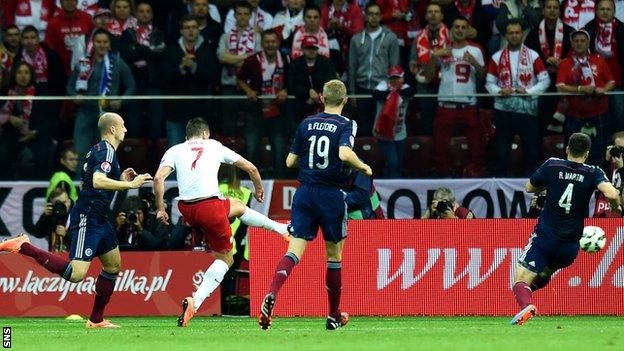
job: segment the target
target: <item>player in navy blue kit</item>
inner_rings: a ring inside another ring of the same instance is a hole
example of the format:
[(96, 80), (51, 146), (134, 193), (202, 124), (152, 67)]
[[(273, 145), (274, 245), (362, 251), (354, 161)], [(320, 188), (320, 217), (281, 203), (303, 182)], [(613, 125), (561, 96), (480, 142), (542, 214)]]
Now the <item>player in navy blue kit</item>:
[(324, 85), (321, 99), (325, 106), (324, 112), (308, 117), (301, 122), (296, 132), (286, 163), (289, 168), (300, 167), (298, 179), (302, 185), (297, 189), (293, 199), (291, 221), (293, 236), (286, 254), (278, 264), (269, 292), (264, 298), (258, 322), (262, 329), (268, 329), (272, 323), (271, 317), (278, 292), (303, 254), (308, 242), (315, 238), (320, 226), (326, 245), (327, 267), (326, 283), (329, 302), (329, 312), (326, 324), (327, 330), (333, 330), (348, 324), (348, 315), (339, 311), (341, 287), (341, 261), (343, 244), (346, 237), (347, 208), (343, 189), (349, 177), (352, 167), (370, 176), (372, 172), (371, 168), (360, 160), (352, 149), (357, 128), (356, 123), (340, 115), (347, 101), (345, 84), (338, 80), (331, 80)]
[(607, 179), (603, 171), (599, 167), (583, 164), (588, 156), (591, 143), (590, 138), (582, 133), (574, 133), (569, 139), (566, 151), (567, 159), (550, 158), (532, 175), (525, 187), (527, 192), (534, 193), (547, 189), (545, 204), (533, 233), (518, 262), (514, 280), (513, 292), (521, 311), (511, 320), (511, 324), (522, 325), (536, 314), (536, 307), (531, 302), (532, 292), (546, 286), (555, 272), (572, 264), (577, 256), (584, 225), (584, 218), (588, 216), (589, 201), (595, 190), (601, 191), (610, 202), (611, 208), (620, 209), (619, 193)]
[(153, 178), (148, 174), (137, 175), (133, 169), (129, 168), (121, 172), (115, 151), (124, 138), (126, 131), (123, 119), (119, 115), (112, 113), (105, 113), (99, 118), (98, 125), (102, 140), (91, 148), (87, 154), (83, 169), (82, 183), (83, 187), (79, 194), (77, 202), (70, 212), (68, 235), (71, 235), (70, 261), (54, 254), (37, 248), (29, 243), (28, 235), (21, 235), (0, 243), (0, 251), (17, 252), (32, 257), (45, 268), (71, 282), (78, 282), (83, 280), (94, 257), (99, 257), (102, 266), (102, 270), (96, 282), (96, 295), (92, 313), (86, 324), (86, 328), (114, 328), (118, 327), (109, 321), (103, 319), (103, 313), (113, 291), (116, 278), (121, 266), (121, 258), (115, 231), (108, 220), (109, 208), (116, 190), (124, 190), (139, 187)]

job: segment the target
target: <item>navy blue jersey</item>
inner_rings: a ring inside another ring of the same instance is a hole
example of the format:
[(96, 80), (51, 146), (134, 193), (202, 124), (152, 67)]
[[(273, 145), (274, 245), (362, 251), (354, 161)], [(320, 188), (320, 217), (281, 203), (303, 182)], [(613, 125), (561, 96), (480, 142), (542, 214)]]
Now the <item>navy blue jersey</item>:
[(556, 158), (550, 158), (531, 176), (530, 181), (534, 187), (546, 187), (547, 191), (546, 200), (542, 211), (539, 217), (536, 232), (551, 236), (563, 241), (578, 241), (582, 235), (584, 218), (588, 216), (589, 202), (594, 191), (600, 183), (608, 181), (603, 171), (598, 167)]
[(115, 191), (96, 189), (93, 188), (93, 175), (97, 172), (103, 172), (109, 179), (119, 180), (121, 174), (121, 170), (116, 156), (114, 147), (107, 141), (103, 140), (93, 146), (86, 156), (85, 162), (83, 166), (82, 187), (73, 210), (83, 214), (91, 213), (102, 217), (106, 217), (115, 193)]
[(339, 157), (339, 146), (346, 146), (352, 149), (357, 126), (355, 122), (339, 115), (333, 114), (320, 113), (308, 117), (301, 122), (296, 132), (290, 152), (297, 155), (299, 159), (299, 175), (298, 180), (303, 184), (313, 184), (343, 187), (349, 178), (350, 171), (349, 166), (343, 163)]

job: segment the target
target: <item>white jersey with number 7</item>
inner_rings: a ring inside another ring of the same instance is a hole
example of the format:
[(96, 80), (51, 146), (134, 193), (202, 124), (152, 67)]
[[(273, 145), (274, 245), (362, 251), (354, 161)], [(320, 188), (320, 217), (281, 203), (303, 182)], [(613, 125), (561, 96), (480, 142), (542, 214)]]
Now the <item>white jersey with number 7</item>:
[(217, 175), (221, 163), (233, 164), (241, 158), (239, 154), (224, 146), (218, 141), (211, 139), (192, 139), (176, 145), (167, 150), (160, 163), (160, 166), (167, 166), (173, 168), (176, 172), (178, 184), (180, 200), (191, 200), (215, 196), (219, 196), (218, 181)]

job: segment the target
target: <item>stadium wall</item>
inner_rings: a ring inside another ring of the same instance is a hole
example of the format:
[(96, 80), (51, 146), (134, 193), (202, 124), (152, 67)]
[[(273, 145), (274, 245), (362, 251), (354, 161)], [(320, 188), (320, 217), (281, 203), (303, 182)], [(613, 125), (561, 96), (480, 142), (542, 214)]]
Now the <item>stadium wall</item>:
[[(190, 295), (201, 283), (204, 271), (214, 260), (212, 253), (187, 251), (189, 252), (122, 252), (122, 269), (116, 281), (112, 298), (106, 309), (106, 316), (142, 316), (179, 315), (181, 299)], [(95, 294), (95, 280), (101, 269), (99, 262), (92, 264), (85, 280), (79, 283), (70, 283), (42, 268), (33, 259), (21, 255), (7, 254), (0, 254), (0, 316), (66, 316), (72, 314), (88, 316), (91, 311)], [(200, 315), (217, 315), (221, 313), (220, 288), (203, 303)]]
[[(515, 265), (535, 224), (534, 220), (510, 219), (478, 220), (398, 220), (350, 221), (342, 266), (342, 310), (354, 315), (396, 316), (401, 315), (514, 315), (518, 309), (511, 290)], [(535, 293), (534, 300), (540, 314), (587, 315), (624, 315), (624, 224), (621, 219), (590, 219), (585, 223), (602, 227), (608, 236), (606, 247), (597, 254), (588, 254), (581, 251), (573, 265), (557, 273), (547, 287)], [(324, 245), (321, 239), (317, 239), (309, 245), (304, 257), (279, 293), (274, 314), (280, 316), (324, 316), (327, 312)], [(276, 265), (286, 250), (286, 244), (277, 241), (262, 230), (253, 228), (250, 233), (251, 283), (251, 311), (259, 311), (259, 306), (272, 278)]]

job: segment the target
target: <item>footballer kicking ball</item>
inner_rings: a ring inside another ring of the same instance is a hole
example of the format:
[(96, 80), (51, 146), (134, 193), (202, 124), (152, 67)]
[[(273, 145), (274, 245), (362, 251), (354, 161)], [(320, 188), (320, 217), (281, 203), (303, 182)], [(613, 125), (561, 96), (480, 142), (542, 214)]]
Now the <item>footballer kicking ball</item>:
[(599, 227), (595, 226), (585, 226), (583, 230), (582, 236), (580, 240), (580, 248), (584, 251), (588, 253), (594, 253), (600, 251), (605, 246), (606, 240), (606, 235), (603, 229)]

